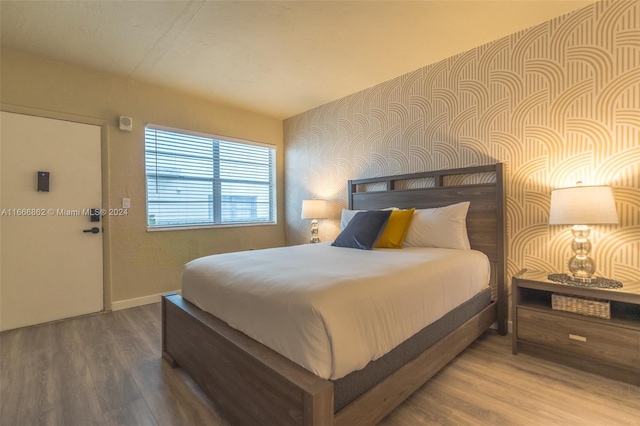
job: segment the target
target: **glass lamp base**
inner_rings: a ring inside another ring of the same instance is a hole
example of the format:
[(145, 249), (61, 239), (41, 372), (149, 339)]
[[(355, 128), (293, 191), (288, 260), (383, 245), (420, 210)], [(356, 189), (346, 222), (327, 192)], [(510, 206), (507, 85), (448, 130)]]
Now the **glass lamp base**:
[(595, 263), (593, 259), (588, 256), (592, 247), (588, 237), (590, 233), (590, 229), (584, 225), (575, 225), (572, 229), (572, 233), (574, 237), (572, 244), (573, 255), (569, 261), (568, 266), (572, 276), (570, 277), (572, 281), (579, 282), (591, 282), (591, 278), (595, 272)]
[(591, 277), (585, 278), (573, 276), (568, 276), (568, 279), (573, 282), (584, 283), (590, 283), (594, 281), (595, 281), (596, 278)]
[(568, 265), (572, 276), (573, 281), (589, 282), (589, 281), (595, 272), (595, 263), (591, 257), (584, 255), (574, 255), (570, 260)]
[(314, 218), (311, 223), (311, 234), (310, 243), (319, 243), (320, 241), (318, 234), (318, 221)]

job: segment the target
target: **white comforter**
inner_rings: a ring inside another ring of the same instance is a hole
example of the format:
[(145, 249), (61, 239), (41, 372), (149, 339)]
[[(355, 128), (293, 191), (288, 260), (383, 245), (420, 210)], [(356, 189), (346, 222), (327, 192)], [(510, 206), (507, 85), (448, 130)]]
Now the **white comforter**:
[(321, 377), (327, 379), (337, 379), (362, 368), (389, 351), (486, 287), (489, 281), (490, 268), (487, 257), (479, 251), (426, 248), (378, 249), (370, 251), (333, 247), (328, 243), (288, 247), (208, 256), (189, 262), (183, 270), (182, 296), (199, 307)]

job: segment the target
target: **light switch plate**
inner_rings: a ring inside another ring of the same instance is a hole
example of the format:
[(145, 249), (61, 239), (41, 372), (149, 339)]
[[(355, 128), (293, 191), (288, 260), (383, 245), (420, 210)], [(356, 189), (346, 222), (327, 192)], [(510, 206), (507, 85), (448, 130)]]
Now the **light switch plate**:
[(122, 208), (126, 208), (124, 209), (130, 208), (131, 204), (130, 203), (130, 198), (123, 198), (122, 201)]

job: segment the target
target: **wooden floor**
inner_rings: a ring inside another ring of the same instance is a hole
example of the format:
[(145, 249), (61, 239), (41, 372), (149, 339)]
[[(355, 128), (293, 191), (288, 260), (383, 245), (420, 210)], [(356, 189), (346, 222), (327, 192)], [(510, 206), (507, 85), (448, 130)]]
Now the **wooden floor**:
[[(171, 369), (160, 357), (161, 336), (160, 305), (156, 304), (122, 311), (79, 318), (23, 329), (0, 333), (0, 424), (5, 426), (42, 425), (221, 425), (227, 424), (218, 414), (215, 407), (181, 369)], [(488, 332), (385, 419), (382, 425), (640, 425), (640, 388), (585, 373), (521, 354), (513, 357), (509, 339)]]

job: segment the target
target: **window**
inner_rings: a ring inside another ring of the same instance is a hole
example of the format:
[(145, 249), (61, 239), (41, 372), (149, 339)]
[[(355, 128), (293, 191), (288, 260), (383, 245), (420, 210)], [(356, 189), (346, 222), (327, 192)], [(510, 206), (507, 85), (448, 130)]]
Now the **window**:
[(275, 147), (268, 145), (167, 128), (148, 124), (145, 130), (145, 161), (147, 196), (147, 228), (208, 226), (219, 225), (275, 223)]

